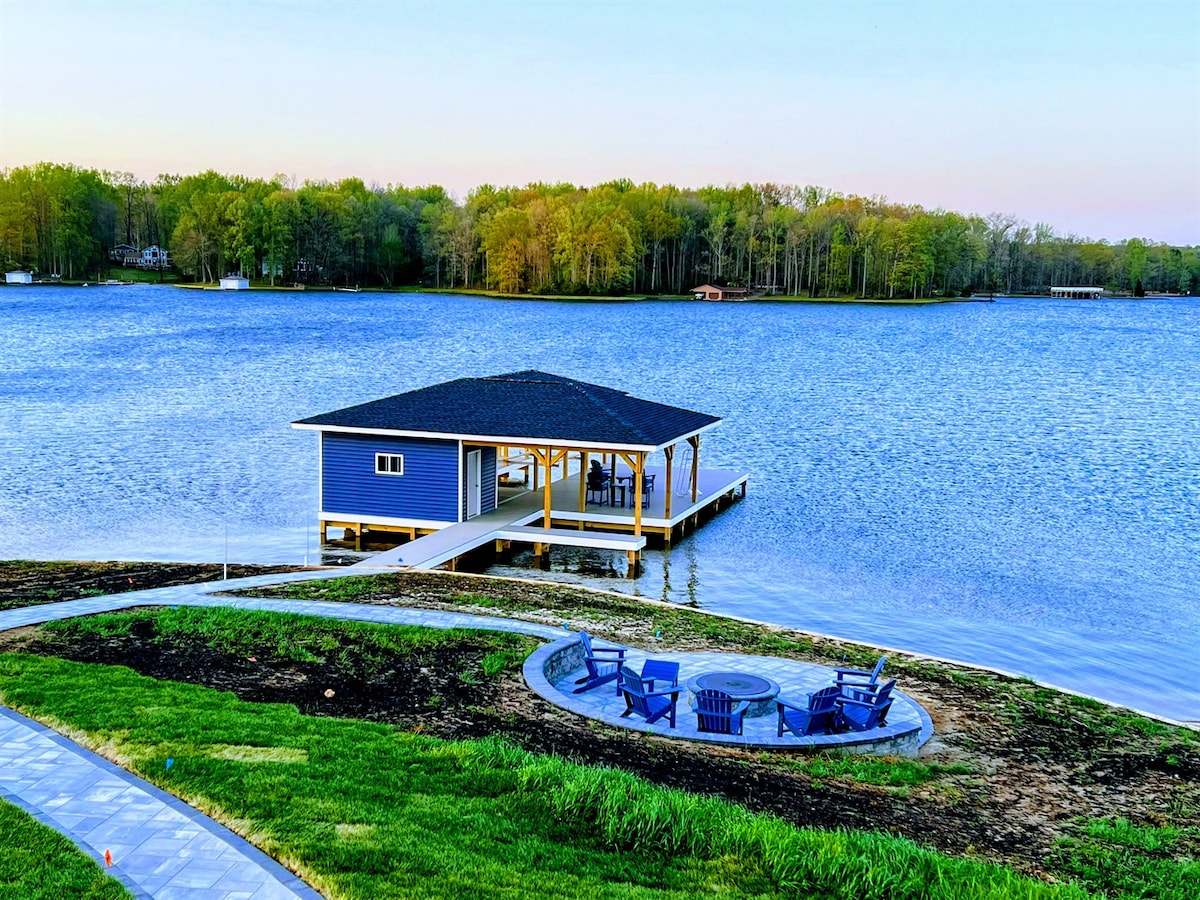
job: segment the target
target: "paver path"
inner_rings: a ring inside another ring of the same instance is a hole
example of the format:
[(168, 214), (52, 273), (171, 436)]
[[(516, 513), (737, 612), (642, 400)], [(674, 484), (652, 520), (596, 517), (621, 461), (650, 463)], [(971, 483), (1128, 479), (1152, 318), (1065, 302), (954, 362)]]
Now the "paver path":
[[(105, 849), (111, 852), (115, 864), (107, 871), (122, 881), (137, 897), (158, 900), (319, 900), (320, 895), (248, 842), (188, 805), (38, 723), (0, 705), (0, 795), (66, 836), (102, 865)], [(55, 620), (147, 605), (225, 606), (307, 614), (385, 624), (411, 624), (442, 628), (473, 627), (562, 638), (564, 629), (512, 620), (447, 612), (336, 602), (216, 596), (212, 594), (289, 582), (360, 576), (364, 571), (342, 569), (278, 574), (162, 588), (0, 611), (0, 631)]]

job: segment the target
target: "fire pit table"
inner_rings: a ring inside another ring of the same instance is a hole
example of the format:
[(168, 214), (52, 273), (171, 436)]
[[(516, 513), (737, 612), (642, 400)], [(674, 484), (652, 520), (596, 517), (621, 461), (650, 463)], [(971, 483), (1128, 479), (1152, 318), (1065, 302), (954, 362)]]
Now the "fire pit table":
[(738, 672), (715, 672), (702, 674), (688, 680), (689, 704), (694, 703), (695, 694), (700, 690), (710, 689), (721, 691), (729, 695), (736, 701), (749, 701), (749, 706), (745, 714), (747, 718), (760, 717), (775, 714), (775, 699), (781, 689), (776, 682), (761, 676)]

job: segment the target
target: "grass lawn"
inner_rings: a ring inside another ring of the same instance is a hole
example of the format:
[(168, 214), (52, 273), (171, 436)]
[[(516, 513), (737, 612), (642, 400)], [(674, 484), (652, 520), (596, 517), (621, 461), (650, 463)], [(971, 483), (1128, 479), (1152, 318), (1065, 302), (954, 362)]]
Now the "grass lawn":
[(39, 822), (16, 806), (0, 800), (0, 897), (24, 900), (132, 900), (132, 896), (122, 884), (105, 874), (98, 864), (82, 852), (64, 836)]
[[(126, 668), (14, 653), (0, 654), (0, 699), (103, 753), (225, 823), (292, 868), (329, 898), (441, 897), (689, 897), (714, 892), (733, 897), (914, 898), (1078, 898), (1090, 896), (1073, 885), (1048, 885), (997, 866), (927, 851), (906, 840), (877, 834), (797, 828), (732, 804), (656, 786), (621, 771), (578, 765), (489, 739), (451, 742), (370, 722), (302, 715), (291, 705), (240, 702), (231, 693), (144, 677)], [(232, 654), (283, 654), (299, 660), (357, 649), (409, 647), (416, 653), (463, 634), (333, 622), (270, 614), (196, 609), (164, 611), (164, 626)], [(142, 612), (77, 620), (76, 627), (100, 640), (146, 615)], [(519, 666), (521, 654), (501, 653), (478, 677), (500, 677)], [(0, 830), (0, 855), (12, 841)], [(481, 640), (512, 638), (488, 633)]]

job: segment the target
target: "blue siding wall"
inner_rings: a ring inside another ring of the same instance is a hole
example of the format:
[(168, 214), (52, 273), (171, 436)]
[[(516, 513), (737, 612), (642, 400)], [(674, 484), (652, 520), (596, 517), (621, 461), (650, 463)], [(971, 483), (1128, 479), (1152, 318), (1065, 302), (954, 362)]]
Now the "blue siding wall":
[(495, 447), (465, 447), (463, 449), (463, 467), (464, 477), (462, 493), (460, 500), (462, 516), (465, 521), (467, 513), (467, 492), (466, 465), (467, 453), (478, 449), (481, 453), (482, 486), (481, 493), (481, 507), (480, 514), (489, 512), (497, 508), (497, 451)]
[[(458, 442), (322, 432), (322, 507), (325, 512), (348, 515), (369, 515), (449, 522), (458, 522)], [(404, 476), (375, 474), (375, 456), (376, 452), (404, 454)]]

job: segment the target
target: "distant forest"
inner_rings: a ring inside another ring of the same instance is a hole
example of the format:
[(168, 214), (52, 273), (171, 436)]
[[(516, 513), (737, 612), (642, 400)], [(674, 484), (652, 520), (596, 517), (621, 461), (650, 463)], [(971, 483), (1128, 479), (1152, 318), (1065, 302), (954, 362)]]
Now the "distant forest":
[(1127, 292), (1200, 292), (1200, 247), (1173, 247), (1132, 238), (1116, 244), (1056, 234), (1051, 226), (1000, 214), (981, 216), (842, 195), (819, 188), (765, 184), (689, 189), (619, 180), (590, 187), (541, 183), (520, 187), (479, 186), (461, 203), (440, 187), (366, 186), (360, 179), (296, 184), (281, 176), (268, 181), (206, 172), (142, 182), (131, 175), (44, 163), (0, 172), (0, 258), (7, 269), (22, 268), (70, 279), (102, 277), (112, 265), (110, 250), (120, 244), (169, 248), (172, 263), (185, 277), (209, 283), (232, 271), (273, 284), (460, 287), (571, 295), (681, 294), (704, 282), (742, 286), (769, 293), (806, 296), (923, 297), (983, 292), (1045, 292), (1050, 285), (1094, 285)]

